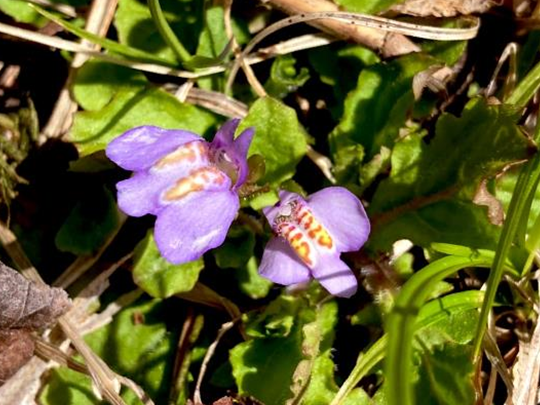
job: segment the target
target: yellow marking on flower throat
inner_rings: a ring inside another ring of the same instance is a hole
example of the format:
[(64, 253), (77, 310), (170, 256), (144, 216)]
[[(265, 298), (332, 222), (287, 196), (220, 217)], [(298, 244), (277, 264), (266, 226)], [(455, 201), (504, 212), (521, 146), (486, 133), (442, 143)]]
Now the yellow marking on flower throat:
[(166, 155), (153, 165), (154, 168), (161, 169), (171, 165), (176, 165), (182, 162), (185, 162), (189, 164), (193, 164), (199, 160), (204, 160), (208, 153), (207, 145), (201, 141), (192, 141), (181, 146), (172, 152)]
[(226, 179), (224, 174), (216, 168), (211, 166), (206, 166), (193, 171), (187, 176), (178, 180), (174, 185), (165, 192), (164, 197), (165, 200), (170, 201), (178, 200), (193, 192), (207, 189), (213, 185), (221, 186), (225, 183)]

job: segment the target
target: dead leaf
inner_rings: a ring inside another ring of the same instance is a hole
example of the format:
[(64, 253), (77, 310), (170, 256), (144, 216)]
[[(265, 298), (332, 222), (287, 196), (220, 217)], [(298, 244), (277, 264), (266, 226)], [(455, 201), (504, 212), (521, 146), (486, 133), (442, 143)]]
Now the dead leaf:
[(502, 203), (494, 196), (488, 191), (487, 186), (487, 182), (484, 178), (480, 184), (473, 199), (473, 202), (478, 205), (485, 206), (488, 208), (488, 217), (491, 223), (499, 226), (503, 224), (504, 218), (504, 209)]
[(491, 0), (406, 0), (405, 2), (392, 6), (389, 10), (391, 13), (404, 14), (421, 17), (452, 17), (460, 15), (465, 15), (485, 13), (496, 3)]
[(225, 396), (227, 397), (223, 397), (214, 402), (213, 405), (234, 405), (233, 399), (231, 397)]
[(0, 329), (16, 329), (23, 328), (35, 330), (45, 328), (53, 323), (70, 308), (71, 302), (67, 294), (64, 290), (36, 284), (28, 280), (16, 271), (0, 262)]
[(412, 87), (415, 100), (419, 100), (425, 88), (428, 88), (435, 93), (446, 92), (446, 84), (454, 73), (452, 69), (446, 66), (435, 65), (416, 74), (413, 79)]
[(525, 405), (537, 405), (538, 385), (540, 377), (540, 324), (537, 319), (532, 336), (530, 340), (519, 339), (519, 351), (516, 362), (512, 368), (512, 372), (514, 379), (514, 390), (510, 399), (514, 404)]
[(32, 358), (34, 351), (34, 342), (29, 331), (20, 329), (13, 329), (11, 330), (0, 330), (0, 386), (4, 383)]

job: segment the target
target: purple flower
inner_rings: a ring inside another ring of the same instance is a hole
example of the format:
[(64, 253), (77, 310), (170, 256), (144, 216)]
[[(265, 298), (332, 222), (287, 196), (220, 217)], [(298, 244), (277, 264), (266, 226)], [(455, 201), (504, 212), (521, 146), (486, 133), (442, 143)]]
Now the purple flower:
[(239, 208), (238, 188), (244, 183), (248, 173), (246, 157), (254, 132), (250, 127), (234, 140), (234, 133), (240, 121), (236, 119), (227, 122), (220, 128), (212, 142), (207, 142), (197, 134), (182, 130), (168, 130), (152, 126), (143, 126), (132, 129), (115, 139), (107, 146), (106, 155), (123, 169), (135, 171), (132, 177), (117, 184), (119, 208), (128, 215), (136, 217), (152, 214), (157, 216), (154, 233), (157, 246), (163, 256), (172, 263), (178, 264), (197, 259), (207, 251), (222, 244)]
[(357, 291), (357, 280), (350, 268), (340, 259), (341, 252), (357, 251), (366, 241), (370, 231), (370, 224), (364, 209), (358, 198), (346, 189), (341, 187), (330, 187), (317, 192), (305, 199), (293, 192), (280, 191), (280, 200), (275, 206), (266, 208), (263, 211), (276, 235), (267, 243), (259, 269), (260, 275), (278, 284), (287, 285), (305, 282), (315, 277), (333, 296), (351, 297)]

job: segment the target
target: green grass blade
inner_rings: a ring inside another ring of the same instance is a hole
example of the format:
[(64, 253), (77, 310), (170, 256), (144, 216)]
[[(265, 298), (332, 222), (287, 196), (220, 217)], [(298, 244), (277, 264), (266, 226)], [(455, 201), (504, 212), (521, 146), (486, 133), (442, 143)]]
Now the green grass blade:
[(411, 365), (413, 350), (413, 339), (419, 310), (427, 299), (434, 285), (445, 278), (466, 267), (489, 267), (492, 262), (491, 258), (480, 255), (470, 257), (448, 256), (433, 262), (415, 274), (406, 282), (396, 300), (394, 307), (388, 317), (387, 327), (388, 337), (388, 344), (385, 368), (385, 376), (388, 401), (389, 405), (414, 405), (411, 380)]
[[(515, 186), (509, 208), (507, 217), (502, 230), (494, 260), (487, 283), (485, 299), (480, 314), (474, 345), (474, 357), (479, 358), (481, 347), (489, 313), (494, 303), (497, 289), (503, 274), (504, 266), (511, 246), (519, 232), (527, 223), (522, 219), (528, 217), (530, 211), (532, 200), (530, 196), (535, 193), (540, 177), (540, 155), (537, 154), (534, 158), (525, 164), (521, 171)], [(524, 235), (524, 229), (521, 233)]]
[(516, 107), (520, 109), (524, 108), (529, 101), (537, 91), (540, 87), (540, 62), (533, 67), (533, 68), (518, 85), (510, 96), (505, 102), (506, 103), (515, 105)]
[[(482, 303), (484, 294), (482, 291), (472, 290), (455, 293), (432, 301), (424, 305), (419, 313), (416, 325), (417, 331), (433, 324), (446, 316), (448, 312), (456, 312), (480, 307)], [(354, 368), (332, 401), (330, 405), (341, 405), (346, 398), (359, 382), (364, 377), (379, 363), (384, 359), (388, 341), (388, 336), (384, 335), (363, 354), (360, 355)]]
[(133, 60), (150, 63), (153, 63), (169, 67), (173, 67), (169, 61), (141, 50), (130, 47), (109, 39), (98, 36), (78, 27), (73, 24), (62, 19), (36, 5), (32, 4), (31, 6), (38, 12), (45, 17), (59, 25), (69, 32), (81, 38), (89, 41), (100, 46), (109, 51)]
[(162, 38), (171, 48), (181, 63), (186, 62), (192, 57), (175, 34), (168, 23), (164, 15), (160, 5), (159, 0), (148, 0), (147, 3), (151, 13), (152, 18)]

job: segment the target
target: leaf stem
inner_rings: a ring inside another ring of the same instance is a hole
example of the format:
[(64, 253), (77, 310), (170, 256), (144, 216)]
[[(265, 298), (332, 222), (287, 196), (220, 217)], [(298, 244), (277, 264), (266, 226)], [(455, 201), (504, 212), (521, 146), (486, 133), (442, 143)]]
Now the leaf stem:
[(148, 0), (147, 2), (153, 19), (161, 36), (164, 40), (173, 50), (180, 62), (186, 62), (192, 57), (182, 44), (172, 30), (165, 17), (158, 0)]

